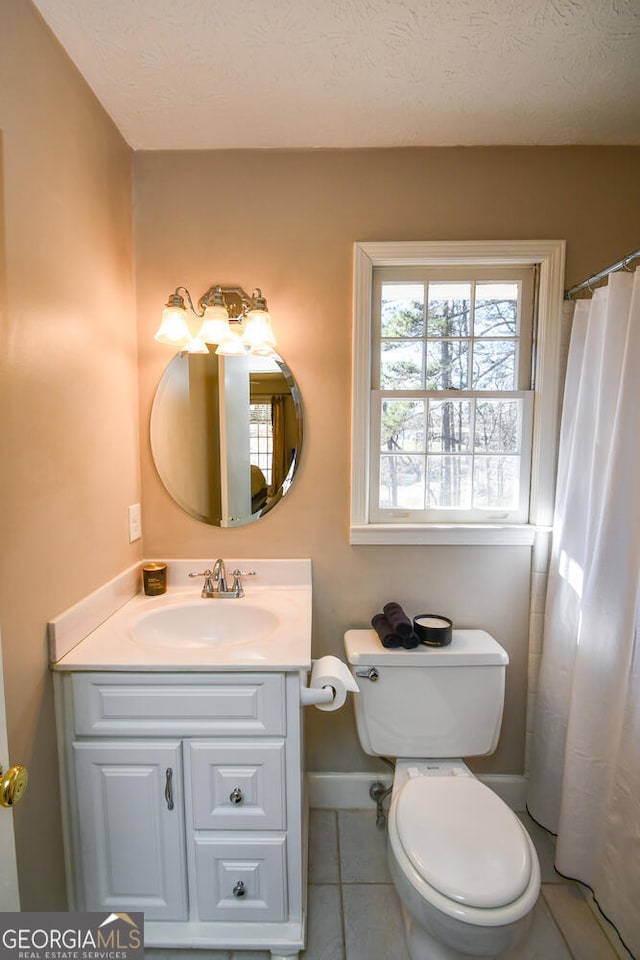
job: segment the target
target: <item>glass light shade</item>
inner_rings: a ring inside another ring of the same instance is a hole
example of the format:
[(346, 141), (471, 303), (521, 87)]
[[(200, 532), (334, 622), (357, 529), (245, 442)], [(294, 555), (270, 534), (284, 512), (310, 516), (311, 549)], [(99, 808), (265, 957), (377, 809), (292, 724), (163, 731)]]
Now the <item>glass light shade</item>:
[(186, 353), (193, 354), (208, 354), (209, 352), (205, 342), (198, 335), (183, 347), (183, 349)]
[(247, 312), (247, 320), (242, 337), (243, 341), (252, 347), (257, 347), (262, 345), (274, 347), (277, 344), (271, 327), (271, 320), (270, 315), (266, 310), (254, 309)]
[(231, 330), (228, 336), (217, 348), (215, 352), (217, 355), (228, 356), (244, 356), (246, 353), (245, 347), (239, 334)]
[(227, 310), (224, 306), (206, 306), (204, 313), (202, 325), (198, 334), (198, 338), (206, 343), (219, 344), (229, 337), (231, 332), (229, 325), (229, 318)]
[(172, 346), (181, 346), (191, 341), (192, 335), (189, 329), (186, 318), (188, 313), (185, 308), (172, 306), (168, 306), (163, 309), (161, 324), (154, 337), (155, 341)]

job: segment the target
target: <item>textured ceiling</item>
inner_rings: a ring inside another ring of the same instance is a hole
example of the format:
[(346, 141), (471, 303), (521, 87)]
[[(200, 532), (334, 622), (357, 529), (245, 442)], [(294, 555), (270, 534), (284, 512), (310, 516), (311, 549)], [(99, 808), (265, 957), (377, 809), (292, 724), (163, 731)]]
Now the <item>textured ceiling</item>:
[(640, 144), (640, 0), (33, 0), (133, 149), (260, 148), (523, 144)]

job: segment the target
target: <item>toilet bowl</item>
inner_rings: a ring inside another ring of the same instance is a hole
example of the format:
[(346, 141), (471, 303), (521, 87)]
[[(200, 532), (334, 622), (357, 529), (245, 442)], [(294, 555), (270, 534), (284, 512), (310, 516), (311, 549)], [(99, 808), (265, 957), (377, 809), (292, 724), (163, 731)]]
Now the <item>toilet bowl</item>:
[(493, 791), (476, 779), (463, 761), (449, 758), (490, 755), (496, 748), (501, 728), (508, 654), (496, 640), (483, 630), (454, 630), (451, 644), (442, 648), (383, 649), (375, 630), (349, 630), (345, 635), (345, 652), (359, 690), (354, 702), (359, 741), (367, 754), (397, 759), (388, 822), (389, 869), (404, 910), (411, 960), (462, 960), (473, 957), (499, 957), (525, 936), (541, 885), (537, 854), (522, 822)]
[(475, 778), (462, 761), (448, 763), (400, 761), (396, 769), (388, 825), (388, 851), (391, 876), (404, 909), (411, 960), (457, 960), (468, 957), (498, 957), (520, 940), (526, 932), (538, 895), (540, 883), (539, 863), (532, 842), (518, 818), (495, 793)]

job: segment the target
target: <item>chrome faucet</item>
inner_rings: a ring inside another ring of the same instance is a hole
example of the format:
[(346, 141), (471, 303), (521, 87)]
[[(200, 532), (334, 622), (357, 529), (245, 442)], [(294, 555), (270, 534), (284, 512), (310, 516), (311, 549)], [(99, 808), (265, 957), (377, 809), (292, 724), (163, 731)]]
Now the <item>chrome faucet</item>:
[(223, 559), (219, 558), (207, 569), (201, 573), (188, 573), (189, 577), (204, 577), (204, 582), (201, 594), (202, 598), (240, 598), (244, 596), (244, 590), (241, 577), (255, 575), (255, 571), (242, 571), (235, 569), (232, 574), (233, 578), (231, 589), (228, 589), (226, 569)]
[[(227, 592), (226, 568), (223, 559), (219, 558), (214, 562), (212, 570), (212, 576), (214, 583), (214, 592), (223, 593)], [(215, 584), (217, 584), (217, 591), (216, 589)]]

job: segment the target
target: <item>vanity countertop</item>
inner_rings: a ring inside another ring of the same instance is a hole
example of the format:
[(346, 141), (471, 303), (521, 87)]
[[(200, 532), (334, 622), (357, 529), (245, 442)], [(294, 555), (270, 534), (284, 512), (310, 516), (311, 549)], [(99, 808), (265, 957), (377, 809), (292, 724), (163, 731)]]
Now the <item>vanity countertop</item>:
[(201, 597), (197, 581), (170, 586), (165, 594), (153, 597), (138, 592), (85, 633), (69, 650), (59, 643), (67, 621), (79, 618), (76, 609), (68, 611), (49, 625), (52, 652), (51, 668), (56, 671), (123, 671), (132, 672), (161, 671), (308, 671), (311, 667), (311, 587), (310, 576), (284, 583), (245, 582), (245, 596), (240, 598), (206, 599)]

